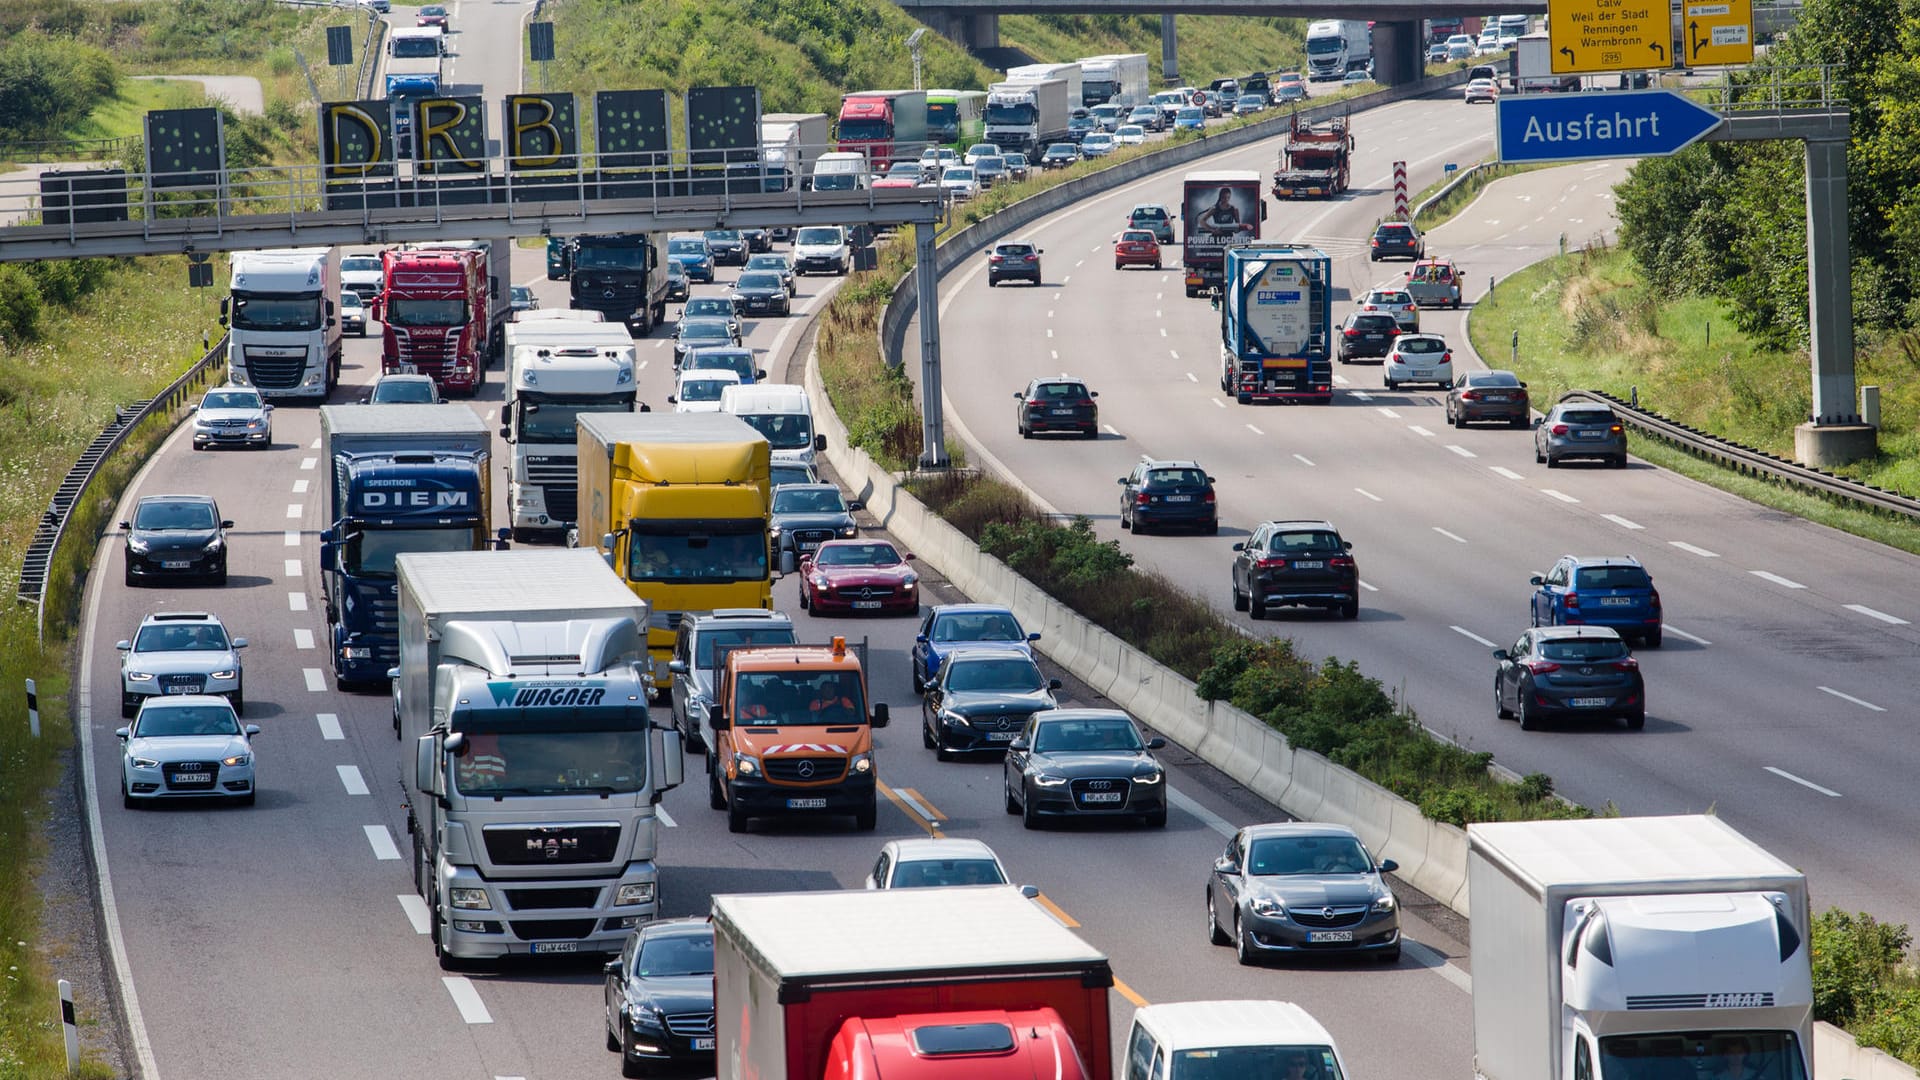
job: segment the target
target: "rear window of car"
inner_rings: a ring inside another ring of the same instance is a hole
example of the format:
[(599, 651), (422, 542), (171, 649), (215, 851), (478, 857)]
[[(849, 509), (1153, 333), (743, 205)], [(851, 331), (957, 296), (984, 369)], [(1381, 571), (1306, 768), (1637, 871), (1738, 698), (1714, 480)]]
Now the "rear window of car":
[(1504, 371), (1494, 371), (1472, 374), (1468, 378), (1469, 385), (1479, 387), (1515, 387), (1519, 386), (1519, 381), (1513, 373)]
[(1398, 350), (1403, 353), (1427, 354), (1444, 352), (1446, 348), (1444, 341), (1436, 338), (1408, 337), (1400, 341), (1398, 345)]
[(1036, 396), (1049, 399), (1085, 399), (1089, 394), (1083, 384), (1068, 382), (1040, 383), (1036, 388)]
[(1357, 316), (1353, 321), (1353, 325), (1356, 329), (1367, 330), (1382, 330), (1394, 327), (1398, 324), (1391, 315), (1366, 314)]
[(1025, 244), (1001, 244), (996, 249), (997, 253), (1004, 255), (1025, 255), (1032, 252), (1032, 246)]
[(1376, 236), (1385, 238), (1406, 239), (1411, 238), (1411, 228), (1403, 224), (1382, 224), (1377, 229)]
[(1277, 553), (1339, 550), (1341, 541), (1335, 534), (1321, 530), (1289, 530), (1276, 532), (1270, 540), (1269, 551)]
[(1132, 220), (1138, 221), (1145, 220), (1152, 220), (1157, 221), (1166, 219), (1167, 213), (1164, 208), (1156, 207), (1137, 207), (1132, 212)]
[(1393, 305), (1403, 305), (1412, 303), (1411, 295), (1403, 291), (1389, 291), (1383, 290), (1376, 292), (1369, 298), (1370, 302)]
[(1607, 410), (1567, 410), (1560, 415), (1560, 422), (1578, 425), (1609, 425), (1615, 422), (1613, 414)]
[(1156, 239), (1153, 233), (1142, 230), (1134, 230), (1123, 233), (1122, 238), (1123, 242), (1144, 243), (1155, 243)]
[(1147, 474), (1147, 482), (1150, 487), (1203, 486), (1206, 481), (1205, 475), (1201, 470), (1190, 468), (1150, 469)]
[(1651, 586), (1650, 577), (1643, 568), (1635, 566), (1597, 566), (1580, 568), (1576, 571), (1574, 585), (1578, 588), (1647, 588)]
[(1628, 654), (1627, 646), (1618, 639), (1574, 639), (1570, 640), (1550, 640), (1541, 642), (1538, 647), (1539, 654), (1544, 659), (1560, 661), (1599, 661), (1625, 658)]

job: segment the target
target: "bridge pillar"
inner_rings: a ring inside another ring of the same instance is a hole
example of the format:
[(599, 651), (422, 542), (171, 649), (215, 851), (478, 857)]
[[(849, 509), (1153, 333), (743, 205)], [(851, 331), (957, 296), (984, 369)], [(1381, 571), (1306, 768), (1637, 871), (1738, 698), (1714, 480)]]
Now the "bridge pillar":
[(1168, 86), (1180, 86), (1177, 55), (1177, 40), (1175, 16), (1169, 12), (1161, 15), (1161, 34), (1163, 81)]
[(972, 50), (999, 47), (998, 20), (996, 12), (954, 8), (917, 8), (912, 11), (924, 25), (965, 48)]
[(1404, 22), (1376, 22), (1373, 29), (1374, 78), (1383, 85), (1398, 85), (1419, 80), (1424, 76), (1424, 43), (1422, 39), (1420, 21)]

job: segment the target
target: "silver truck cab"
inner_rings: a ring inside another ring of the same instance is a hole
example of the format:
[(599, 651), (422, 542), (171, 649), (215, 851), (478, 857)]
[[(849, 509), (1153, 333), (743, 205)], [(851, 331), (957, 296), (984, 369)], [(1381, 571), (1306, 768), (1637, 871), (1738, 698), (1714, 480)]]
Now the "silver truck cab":
[(718, 664), (719, 648), (725, 646), (796, 644), (793, 620), (783, 612), (739, 607), (691, 615), (681, 621), (669, 667), (671, 673), (670, 710), (674, 727), (681, 732), (690, 751), (701, 752), (706, 748), (707, 715), (713, 701), (713, 675)]

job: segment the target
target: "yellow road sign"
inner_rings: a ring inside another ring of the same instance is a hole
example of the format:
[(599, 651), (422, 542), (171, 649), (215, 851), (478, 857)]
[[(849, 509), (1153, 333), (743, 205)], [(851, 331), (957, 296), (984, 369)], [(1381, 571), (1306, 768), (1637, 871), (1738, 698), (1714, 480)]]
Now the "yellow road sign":
[(1682, 59), (1692, 66), (1721, 66), (1747, 64), (1753, 61), (1752, 0), (1686, 0), (1682, 7), (1681, 34)]
[(1549, 0), (1548, 29), (1552, 73), (1563, 74), (1636, 70), (1670, 67), (1672, 35), (1671, 12), (1668, 0)]

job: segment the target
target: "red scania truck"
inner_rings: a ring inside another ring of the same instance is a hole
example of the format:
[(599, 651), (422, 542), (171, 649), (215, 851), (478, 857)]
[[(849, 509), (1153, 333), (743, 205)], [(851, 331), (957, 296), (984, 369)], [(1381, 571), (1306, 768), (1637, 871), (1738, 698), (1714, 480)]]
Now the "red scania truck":
[(383, 252), (384, 283), (378, 315), (383, 324), (382, 372), (413, 371), (433, 377), (444, 393), (471, 396), (484, 381), (488, 364), (500, 353), (510, 306), (505, 284), (506, 252), (485, 241), (471, 244), (396, 249)]

